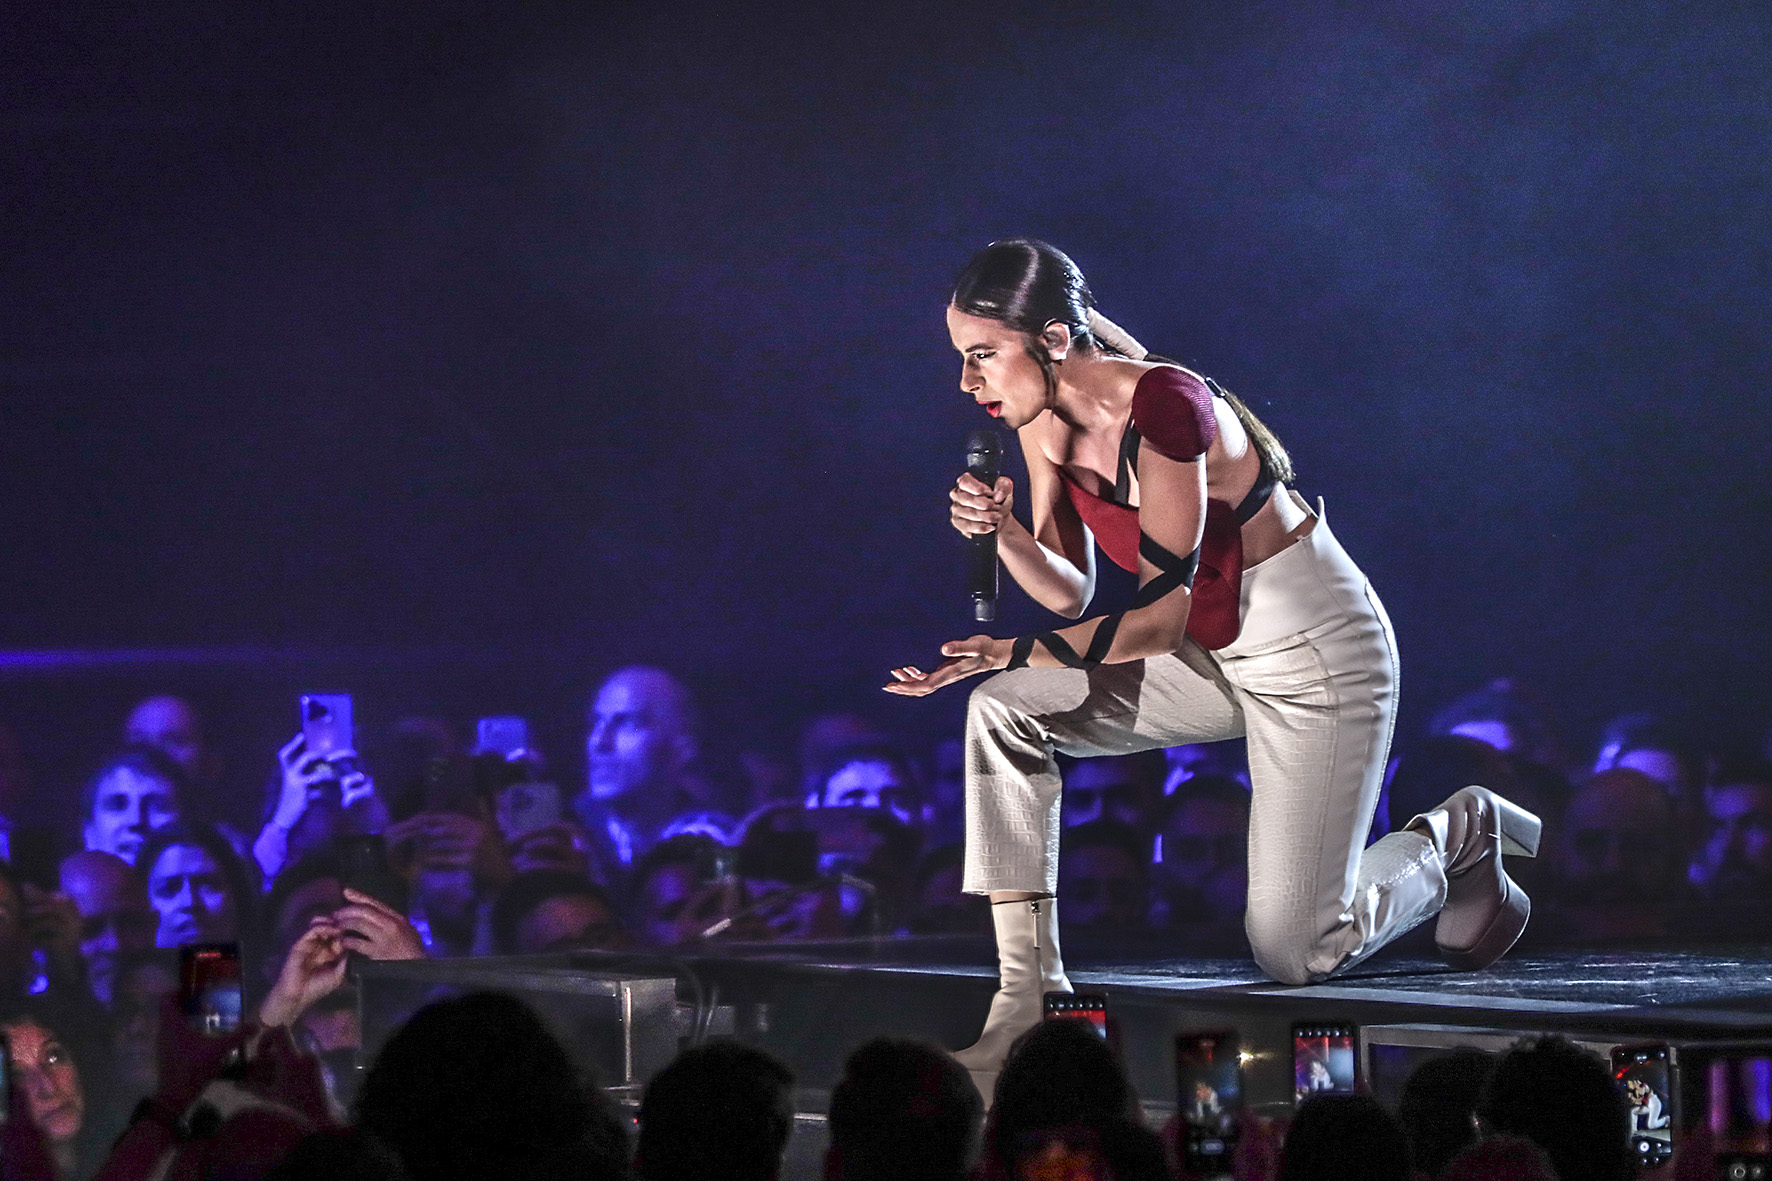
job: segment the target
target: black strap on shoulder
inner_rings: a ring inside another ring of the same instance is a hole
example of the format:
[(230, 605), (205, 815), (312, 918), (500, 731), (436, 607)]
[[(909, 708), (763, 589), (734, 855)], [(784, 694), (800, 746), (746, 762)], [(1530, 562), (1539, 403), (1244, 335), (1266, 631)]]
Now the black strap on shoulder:
[(1146, 534), (1140, 532), (1140, 556), (1158, 570), (1159, 574), (1139, 589), (1134, 603), (1135, 609), (1150, 605), (1179, 588), (1192, 586), (1199, 562), (1201, 550), (1197, 545), (1185, 558), (1176, 556)]
[(1006, 670), (1014, 670), (1028, 667), (1029, 660), (1036, 637), (1032, 635), (1024, 635), (1015, 639), (1012, 644), (1011, 657), (1006, 666)]
[(1114, 489), (1113, 502), (1122, 507), (1130, 507), (1131, 481), (1136, 469), (1136, 462), (1141, 440), (1140, 434), (1129, 417), (1121, 441)]
[(1265, 457), (1263, 457), (1261, 470), (1256, 482), (1234, 510), (1235, 519), (1239, 525), (1245, 524), (1256, 515), (1271, 497), (1272, 493), (1278, 482), (1269, 469)]

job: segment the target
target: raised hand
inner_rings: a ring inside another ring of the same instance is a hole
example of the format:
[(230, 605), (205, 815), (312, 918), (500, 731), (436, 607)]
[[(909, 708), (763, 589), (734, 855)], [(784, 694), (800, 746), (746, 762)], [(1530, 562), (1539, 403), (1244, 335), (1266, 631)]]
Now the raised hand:
[(278, 978), (260, 1008), (260, 1020), (265, 1026), (290, 1025), (312, 1005), (343, 984), (347, 962), (345, 933), (330, 915), (314, 917), (308, 930), (297, 939), (285, 959)]
[(322, 756), (308, 751), (304, 736), (299, 733), (279, 750), (277, 755), (281, 773), (281, 788), (272, 823), (286, 831), (293, 828), (304, 813), (319, 784), (336, 777), (334, 769)]
[(1013, 482), (1008, 476), (999, 477), (993, 489), (969, 473), (960, 475), (950, 495), (950, 522), (957, 531), (968, 537), (997, 531), (1010, 518), (1013, 505)]
[(925, 696), (949, 684), (981, 672), (1002, 668), (1008, 663), (1011, 642), (982, 635), (976, 635), (968, 639), (944, 643), (939, 651), (948, 659), (934, 670), (926, 673), (914, 666), (905, 666), (891, 671), (895, 681), (884, 686), (885, 691), (899, 695), (916, 697)]
[(344, 888), (346, 905), (333, 912), (332, 919), (341, 932), (341, 944), (347, 949), (358, 952), (373, 960), (405, 960), (426, 958), (426, 952), (419, 934), (405, 916), (382, 901), (351, 888)]

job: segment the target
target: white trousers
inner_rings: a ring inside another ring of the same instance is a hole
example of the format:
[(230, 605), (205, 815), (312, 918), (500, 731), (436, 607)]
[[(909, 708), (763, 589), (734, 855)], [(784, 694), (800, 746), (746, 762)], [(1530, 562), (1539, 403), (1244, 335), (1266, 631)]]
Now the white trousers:
[(1177, 654), (1091, 669), (1021, 669), (999, 673), (979, 686), (970, 697), (966, 752), (966, 892), (1056, 892), (1061, 782), (1053, 752), (1086, 757), (1246, 736), (1252, 785), (1246, 928), (1257, 963), (1278, 981), (1299, 984), (1321, 980), (1350, 966), (1438, 911), (1445, 901), (1446, 879), (1441, 854), (1428, 839), (1412, 831), (1394, 833), (1364, 849), (1378, 797), (1394, 724), (1398, 661), (1392, 627), (1372, 587), (1321, 518), (1308, 536), (1243, 573), (1241, 634), (1232, 646), (1210, 653), (1189, 640)]

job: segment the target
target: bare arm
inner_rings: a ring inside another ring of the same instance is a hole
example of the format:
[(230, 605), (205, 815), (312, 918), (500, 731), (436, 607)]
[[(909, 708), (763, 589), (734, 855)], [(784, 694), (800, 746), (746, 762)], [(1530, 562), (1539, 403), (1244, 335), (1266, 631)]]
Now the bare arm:
[(1169, 459), (1144, 442), (1139, 452), (1140, 510), (1139, 594), (1132, 609), (1092, 619), (1065, 629), (1010, 641), (994, 641), (995, 645), (1010, 644), (1010, 658), (1000, 666), (1081, 667), (1104, 663), (1122, 663), (1175, 652), (1184, 641), (1191, 602), (1191, 583), (1205, 524), (1205, 457), (1184, 461)]
[(1092, 597), (1095, 583), (1094, 541), (1063, 491), (1058, 471), (1023, 428), (1022, 444), (1029, 471), (1028, 498), (1033, 525), (1031, 530), (1015, 518), (1013, 482), (1001, 476), (993, 490), (969, 475), (962, 475), (950, 495), (952, 524), (961, 533), (968, 536), (997, 531), (999, 556), (1011, 576), (1035, 601), (1065, 618), (1078, 619)]
[(910, 666), (894, 671), (895, 683), (884, 688), (902, 695), (920, 696), (973, 673), (1010, 667), (1088, 667), (1104, 663), (1122, 663), (1174, 652), (1183, 644), (1191, 601), (1191, 581), (1204, 528), (1206, 475), (1204, 457), (1183, 461), (1171, 460), (1146, 443), (1141, 445), (1138, 463), (1141, 502), (1140, 591), (1134, 607), (1122, 613), (1094, 618), (1065, 629), (1011, 640), (979, 636), (942, 645), (946, 662), (928, 674)]

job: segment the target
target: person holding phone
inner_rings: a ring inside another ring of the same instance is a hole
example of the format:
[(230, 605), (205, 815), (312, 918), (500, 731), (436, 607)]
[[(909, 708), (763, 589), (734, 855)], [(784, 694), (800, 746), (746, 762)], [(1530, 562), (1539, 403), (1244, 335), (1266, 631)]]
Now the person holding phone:
[(1438, 911), (1437, 943), (1455, 964), (1477, 968), (1499, 957), (1522, 932), (1530, 904), (1501, 868), (1501, 852), (1536, 852), (1538, 819), (1479, 786), (1468, 788), (1365, 849), (1392, 734), (1397, 672), (1396, 640), (1376, 593), (1315, 508), (1293, 491), (1293, 465), (1277, 437), (1241, 402), (1211, 380), (1151, 354), (1099, 312), (1081, 272), (1065, 254), (1043, 242), (1019, 238), (989, 245), (960, 274), (946, 313), (951, 341), (963, 357), (961, 390), (1017, 434), (1027, 466), (1030, 526), (1015, 517), (1016, 488), (1006, 476), (989, 488), (967, 474), (950, 493), (952, 526), (966, 537), (995, 533), (1004, 567), (1035, 600), (1071, 620), (1083, 617), (1094, 590), (1095, 544), (1140, 579), (1133, 607), (1032, 637), (973, 637), (945, 644), (936, 669), (896, 668), (887, 691), (917, 697), (985, 671), (998, 673), (971, 694), (967, 730), (967, 891), (991, 896), (1002, 980), (981, 1040), (961, 1057), (975, 1071), (996, 1070), (1014, 1037), (1038, 1020), (1042, 992), (1069, 988), (1058, 949), (1055, 905), (1061, 786), (1054, 752), (1086, 757), (1246, 736), (1252, 783), (1247, 932), (1258, 965), (1278, 981), (1301, 985), (1339, 973)]

